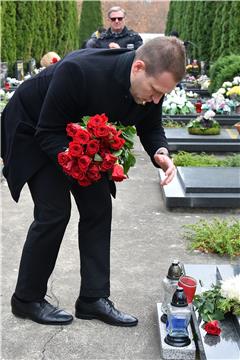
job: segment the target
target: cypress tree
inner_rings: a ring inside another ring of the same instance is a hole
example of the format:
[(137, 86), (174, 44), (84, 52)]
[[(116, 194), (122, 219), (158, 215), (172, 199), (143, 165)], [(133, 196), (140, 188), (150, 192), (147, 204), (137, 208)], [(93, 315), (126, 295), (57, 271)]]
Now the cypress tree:
[(216, 1), (218, 2), (215, 2), (216, 11), (215, 12), (215, 18), (213, 24), (212, 36), (211, 53), (210, 51), (211, 57), (211, 61), (213, 61), (215, 60), (221, 55), (220, 50), (221, 43), (222, 25), (221, 20), (223, 15), (222, 14), (223, 9), (224, 5), (224, 2), (220, 1)]
[(8, 63), (8, 67), (9, 75), (13, 76), (13, 67), (16, 60), (16, 1), (6, 1), (1, 3), (1, 61)]
[(165, 29), (165, 35), (167, 35), (173, 30), (174, 30), (173, 24), (174, 12), (174, 2), (172, 1), (170, 1), (169, 8), (167, 16), (166, 26)]
[(229, 17), (229, 48), (232, 54), (239, 54), (239, 48), (240, 30), (239, 26), (240, 12), (240, 2), (238, 1), (233, 1), (231, 7)]
[(80, 20), (79, 33), (79, 38), (80, 48), (84, 41), (86, 40), (90, 37), (93, 32), (97, 30), (97, 28), (103, 25), (101, 3), (100, 1), (89, 1), (83, 0)]
[(198, 41), (199, 53), (200, 59), (205, 61), (210, 59), (210, 47), (212, 40), (212, 32), (213, 24), (215, 16), (215, 2), (213, 1), (205, 1), (201, 4), (203, 4), (202, 9), (202, 14), (201, 21), (202, 25), (200, 30), (199, 33)]
[[(225, 1), (224, 4), (222, 12), (222, 28), (221, 41), (220, 52), (221, 56), (225, 56), (230, 54), (231, 53), (231, 49), (229, 49), (229, 35), (230, 35), (229, 31), (230, 29), (229, 14), (231, 10), (231, 7), (233, 2), (231, 1)], [(240, 19), (238, 19), (239, 20), (240, 22)]]

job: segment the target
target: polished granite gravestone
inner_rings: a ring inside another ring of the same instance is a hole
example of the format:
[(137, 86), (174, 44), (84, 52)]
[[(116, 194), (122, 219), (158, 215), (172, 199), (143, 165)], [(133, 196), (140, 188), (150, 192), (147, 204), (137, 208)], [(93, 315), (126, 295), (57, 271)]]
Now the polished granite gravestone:
[[(165, 204), (167, 208), (182, 207), (198, 208), (199, 207), (210, 208), (214, 207), (225, 208), (240, 208), (240, 168), (220, 167), (177, 167), (177, 174), (171, 183), (161, 188)], [(163, 171), (159, 168), (158, 172), (161, 180), (164, 179), (165, 175)]]
[[(221, 332), (220, 336), (213, 336), (206, 334), (205, 330), (202, 328), (203, 322), (199, 317), (198, 313), (193, 311), (192, 314), (192, 327), (193, 331), (196, 335), (196, 345), (201, 360), (235, 360), (240, 359), (240, 327), (239, 318), (232, 316), (228, 316), (222, 321), (220, 321)], [(200, 293), (211, 288), (211, 286), (217, 284), (220, 280), (224, 280), (230, 277), (240, 274), (240, 265), (202, 265), (184, 264), (184, 269), (186, 274), (195, 278), (198, 283), (196, 293)]]
[(165, 133), (168, 140), (169, 150), (172, 151), (178, 151), (180, 150), (196, 152), (235, 152), (240, 151), (240, 136), (236, 129), (221, 129), (221, 133), (218, 135), (193, 135), (189, 134), (186, 128), (166, 128)]
[[(228, 115), (225, 114), (221, 115), (215, 115), (214, 119), (218, 121), (221, 126), (232, 126), (236, 123), (240, 121), (240, 115), (236, 114), (234, 114)], [(200, 114), (189, 114), (185, 115), (162, 115), (162, 120), (171, 120), (175, 122), (178, 122), (187, 124), (190, 120), (195, 119)]]

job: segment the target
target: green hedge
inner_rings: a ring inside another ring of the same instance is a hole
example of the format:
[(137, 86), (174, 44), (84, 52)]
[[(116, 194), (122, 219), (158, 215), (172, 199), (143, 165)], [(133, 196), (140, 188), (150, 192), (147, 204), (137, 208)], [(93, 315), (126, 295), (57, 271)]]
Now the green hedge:
[(16, 60), (23, 60), (26, 64), (33, 56), (36, 60), (38, 65), (42, 56), (49, 51), (55, 51), (62, 57), (68, 52), (79, 48), (79, 38), (77, 4), (75, 0), (71, 1), (1, 1), (1, 61), (7, 62), (10, 70), (10, 76)]
[(211, 66), (210, 71), (210, 76), (211, 82), (209, 90), (213, 92), (219, 89), (225, 81), (232, 81), (234, 77), (240, 74), (240, 55), (228, 55), (230, 56), (221, 57)]

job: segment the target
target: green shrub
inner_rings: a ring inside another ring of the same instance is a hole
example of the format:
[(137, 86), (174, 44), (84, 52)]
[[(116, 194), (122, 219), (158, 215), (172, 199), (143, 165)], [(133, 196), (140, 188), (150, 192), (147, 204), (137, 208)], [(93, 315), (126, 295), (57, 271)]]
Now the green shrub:
[(183, 234), (186, 239), (191, 241), (190, 248), (193, 249), (197, 249), (203, 252), (209, 253), (216, 253), (222, 255), (228, 255), (232, 257), (240, 255), (240, 221), (236, 219), (224, 220), (215, 218), (210, 222), (202, 219), (195, 224), (184, 225), (185, 230), (187, 231)]
[(195, 153), (189, 153), (184, 151), (180, 151), (179, 153), (173, 155), (173, 160), (175, 165), (178, 166), (184, 166), (189, 167), (187, 166), (198, 167), (240, 167), (240, 154), (234, 154), (230, 156), (230, 155), (224, 158), (225, 159), (220, 159), (213, 155), (208, 155), (204, 153), (197, 154)]
[(163, 126), (166, 128), (179, 128), (184, 127), (186, 126), (184, 122), (179, 121), (175, 121), (173, 120), (169, 117), (170, 118), (165, 118), (162, 122)]
[(210, 71), (210, 79), (211, 81), (209, 89), (211, 93), (216, 91), (222, 86), (223, 82), (228, 81), (232, 81), (234, 77), (240, 74), (240, 55), (228, 55), (230, 56), (221, 57), (211, 66)]

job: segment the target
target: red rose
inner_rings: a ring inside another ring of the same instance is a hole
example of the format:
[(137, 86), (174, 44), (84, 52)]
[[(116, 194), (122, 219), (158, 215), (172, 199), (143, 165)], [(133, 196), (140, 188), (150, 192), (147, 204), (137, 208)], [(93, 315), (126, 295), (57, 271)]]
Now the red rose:
[(87, 144), (90, 139), (90, 135), (87, 131), (82, 128), (80, 128), (75, 134), (73, 140), (79, 142), (81, 144)]
[(95, 164), (91, 164), (88, 169), (87, 174), (88, 179), (89, 179), (94, 182), (99, 180), (101, 177), (100, 170), (99, 172), (99, 167)]
[(79, 185), (85, 187), (90, 185), (93, 183), (86, 177), (82, 178), (84, 179), (78, 181)]
[(219, 322), (217, 320), (213, 320), (215, 321), (212, 321), (205, 323), (203, 329), (204, 327), (204, 329), (208, 334), (215, 335), (219, 336), (221, 332), (221, 327), (220, 329)]
[(125, 142), (125, 140), (124, 139), (117, 136), (113, 136), (115, 137), (113, 138), (111, 144), (111, 148), (115, 150), (118, 150), (122, 148)]
[(94, 136), (99, 137), (107, 137), (109, 135), (110, 131), (109, 127), (107, 125), (103, 124), (104, 125), (100, 125), (96, 127), (95, 127), (92, 129)]
[(117, 157), (109, 153), (105, 155), (103, 161), (101, 165), (101, 169), (102, 171), (106, 171), (112, 168), (116, 161), (117, 161)]
[(87, 128), (90, 132), (91, 131), (96, 127), (101, 126), (106, 124), (108, 120), (107, 116), (104, 114), (101, 115), (97, 114), (97, 115), (90, 117), (90, 118), (87, 124)]
[(122, 181), (128, 177), (124, 174), (123, 167), (121, 165), (117, 164), (115, 164), (113, 169), (112, 176), (112, 180), (117, 181)]
[(76, 162), (75, 161), (71, 168), (69, 173), (70, 177), (71, 175), (74, 179), (81, 180), (85, 177), (85, 175), (81, 170)]
[(89, 156), (85, 155), (83, 155), (78, 158), (78, 165), (81, 171), (86, 172), (92, 160)]
[(73, 161), (71, 156), (69, 155), (68, 151), (63, 151), (65, 152), (60, 152), (58, 155), (58, 163), (63, 167), (67, 167), (69, 163)]
[(81, 129), (81, 126), (75, 123), (69, 123), (66, 128), (67, 134), (69, 137), (73, 137), (76, 133), (77, 131)]
[(83, 147), (77, 142), (73, 141), (69, 143), (69, 154), (74, 157), (78, 157), (83, 154)]
[(99, 150), (99, 141), (97, 140), (90, 140), (87, 145), (86, 152), (87, 154), (91, 156), (96, 154)]

